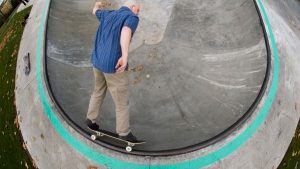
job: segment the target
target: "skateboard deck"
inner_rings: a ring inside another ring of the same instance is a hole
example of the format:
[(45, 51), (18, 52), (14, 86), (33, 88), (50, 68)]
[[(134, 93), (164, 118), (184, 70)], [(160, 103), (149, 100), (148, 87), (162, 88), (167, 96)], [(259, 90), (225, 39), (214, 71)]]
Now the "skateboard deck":
[(30, 61), (30, 53), (29, 53), (25, 55), (23, 59), (25, 63), (25, 65), (24, 69), (25, 75), (27, 75), (28, 76), (30, 72), (31, 68)]
[(127, 144), (127, 146), (125, 148), (127, 152), (131, 152), (133, 147), (136, 145), (140, 145), (145, 143), (147, 142), (143, 141), (132, 142), (122, 139), (118, 137), (118, 134), (114, 133), (104, 130), (93, 130), (89, 128), (93, 133), (92, 135), (91, 133), (91, 139), (95, 141), (98, 138), (104, 137), (108, 137), (119, 141)]

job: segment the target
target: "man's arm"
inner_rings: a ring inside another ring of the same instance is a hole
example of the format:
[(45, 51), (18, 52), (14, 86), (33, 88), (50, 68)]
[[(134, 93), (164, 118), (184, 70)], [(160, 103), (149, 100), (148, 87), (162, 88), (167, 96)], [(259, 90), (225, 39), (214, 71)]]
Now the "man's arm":
[(104, 2), (96, 2), (93, 9), (92, 13), (95, 15), (97, 10), (100, 9), (102, 9), (107, 6), (110, 6), (110, 3)]
[(122, 29), (121, 33), (120, 42), (122, 53), (122, 55), (120, 59), (119, 59), (117, 64), (115, 68), (116, 68), (118, 73), (124, 71), (127, 65), (129, 50), (129, 48), (132, 36), (132, 32), (130, 28), (126, 26), (125, 25)]
[(124, 27), (123, 27), (121, 32), (120, 43), (122, 51), (122, 56), (128, 57), (129, 49), (130, 44), (132, 36), (132, 32), (130, 28), (126, 26)]

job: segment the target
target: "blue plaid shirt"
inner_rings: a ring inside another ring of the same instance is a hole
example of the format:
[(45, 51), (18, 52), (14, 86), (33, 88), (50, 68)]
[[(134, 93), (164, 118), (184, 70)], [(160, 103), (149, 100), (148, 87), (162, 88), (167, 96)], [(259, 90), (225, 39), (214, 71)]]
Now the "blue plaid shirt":
[(116, 71), (115, 67), (119, 59), (122, 55), (122, 52), (120, 42), (121, 31), (124, 26), (130, 27), (132, 34), (135, 32), (139, 22), (138, 16), (133, 13), (128, 7), (124, 6), (117, 10), (97, 10), (96, 15), (98, 19), (101, 23), (97, 31), (94, 48), (92, 53), (92, 57), (91, 61), (94, 67), (105, 73), (115, 73)]

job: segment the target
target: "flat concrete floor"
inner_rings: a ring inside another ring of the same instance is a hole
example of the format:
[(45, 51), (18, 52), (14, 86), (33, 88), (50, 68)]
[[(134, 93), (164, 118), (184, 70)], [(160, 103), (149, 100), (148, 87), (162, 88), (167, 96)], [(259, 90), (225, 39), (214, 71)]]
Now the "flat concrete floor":
[[(135, 69), (130, 73), (130, 102), (131, 124), (134, 134), (148, 142), (135, 150), (154, 151), (176, 149), (194, 145), (209, 139), (219, 134), (240, 119), (254, 102), (261, 88), (266, 73), (267, 61), (267, 53), (262, 28), (253, 1), (237, 0), (203, 0), (199, 1), (191, 0), (155, 0), (149, 1), (143, 0), (140, 21), (140, 26), (134, 37), (129, 60), (130, 67)], [(47, 29), (47, 68), (49, 79), (49, 83), (53, 91), (53, 95), (64, 111), (77, 124), (86, 130), (85, 119), (91, 93), (94, 86), (94, 82), (90, 59), (95, 33), (99, 24), (96, 18), (90, 13), (94, 2), (88, 2), (84, 0), (52, 0)], [(115, 132), (115, 115), (113, 102), (108, 91), (107, 96), (101, 109), (101, 115), (98, 120), (102, 128)], [(117, 8), (120, 2), (116, 0), (113, 3), (113, 8)]]

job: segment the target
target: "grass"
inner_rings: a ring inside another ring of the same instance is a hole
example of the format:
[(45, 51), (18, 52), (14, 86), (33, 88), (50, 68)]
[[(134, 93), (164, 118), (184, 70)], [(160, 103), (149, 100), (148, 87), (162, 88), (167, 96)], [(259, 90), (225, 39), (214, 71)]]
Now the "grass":
[(291, 143), (283, 160), (278, 168), (279, 169), (300, 169), (300, 122), (299, 120), (298, 126), (295, 133), (294, 137)]
[(19, 132), (18, 125), (16, 119), (16, 110), (14, 102), (15, 75), (16, 71), (16, 64), (20, 42), (24, 28), (21, 23), (24, 21), (24, 16), (30, 13), (32, 7), (28, 7), (22, 11), (13, 15), (8, 22), (3, 25), (0, 29), (0, 169), (33, 169), (35, 168), (27, 151), (24, 146), (20, 131)]

